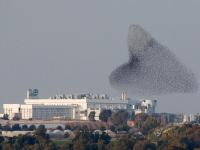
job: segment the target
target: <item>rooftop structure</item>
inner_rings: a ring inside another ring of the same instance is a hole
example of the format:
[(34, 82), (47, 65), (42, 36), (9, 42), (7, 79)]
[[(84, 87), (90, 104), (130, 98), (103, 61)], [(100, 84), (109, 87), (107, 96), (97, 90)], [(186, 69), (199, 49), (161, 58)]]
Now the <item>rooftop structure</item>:
[(24, 104), (4, 104), (3, 106), (4, 110), (4, 114), (8, 114), (10, 120), (17, 114), (21, 113), (21, 119), (44, 119), (42, 120), (48, 119), (61, 118), (66, 119), (87, 120), (89, 115), (91, 111), (95, 111), (95, 119), (98, 120), (101, 110), (105, 109), (116, 110), (121, 109), (125, 109), (130, 111), (134, 111), (142, 113), (154, 113), (155, 109), (156, 101), (148, 100), (144, 100), (136, 103), (136, 102), (132, 100), (127, 98), (127, 94), (124, 92), (122, 93), (121, 98), (114, 99), (105, 94), (94, 94), (90, 93), (84, 94), (71, 94), (67, 95), (63, 94), (54, 96), (47, 99), (39, 99), (39, 92), (37, 89), (31, 90), (30, 88), (27, 92), (27, 97), (24, 101)]
[(157, 100), (150, 100), (144, 99), (146, 100), (142, 100), (134, 105), (135, 107), (135, 114), (142, 113), (142, 112), (147, 113), (155, 113), (155, 109), (157, 102)]

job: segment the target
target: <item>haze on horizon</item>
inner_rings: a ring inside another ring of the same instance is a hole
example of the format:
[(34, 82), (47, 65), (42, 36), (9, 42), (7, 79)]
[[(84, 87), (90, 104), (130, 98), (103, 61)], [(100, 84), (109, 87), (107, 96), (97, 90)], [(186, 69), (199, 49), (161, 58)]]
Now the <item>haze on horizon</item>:
[[(150, 1), (87, 1), (66, 1), (62, 0), (58, 1), (48, 0), (38, 1), (40, 0), (30, 1), (23, 0), (13, 1), (2, 0), (0, 3), (0, 64), (1, 71), (0, 82), (0, 104), (7, 103), (23, 103), (28, 88), (38, 88), (40, 91), (40, 97), (48, 97), (65, 91), (78, 93), (81, 92), (106, 93), (113, 96), (120, 96), (120, 93), (111, 88), (109, 84), (108, 77), (112, 70), (128, 60), (127, 46), (127, 35), (129, 24), (139, 24), (147, 30), (160, 42), (165, 45), (187, 66), (192, 69), (199, 81), (200, 72), (199, 67), (200, 62), (199, 58), (200, 54), (199, 35), (200, 20), (198, 19), (200, 1), (191, 0), (163, 1), (156, 0)], [(147, 98), (156, 98), (158, 102), (157, 112), (187, 112), (195, 113), (199, 112), (199, 102), (200, 92), (189, 94), (177, 94), (162, 96), (155, 96)], [(136, 99), (141, 97), (127, 93), (132, 97)]]

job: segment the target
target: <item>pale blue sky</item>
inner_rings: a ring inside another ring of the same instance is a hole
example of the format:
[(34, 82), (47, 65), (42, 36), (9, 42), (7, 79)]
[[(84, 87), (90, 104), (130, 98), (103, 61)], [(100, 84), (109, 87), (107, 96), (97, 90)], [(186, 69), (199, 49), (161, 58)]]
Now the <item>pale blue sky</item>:
[[(196, 0), (173, 0), (163, 1), (157, 0), (145, 1), (143, 0), (139, 1), (126, 0), (128, 1), (114, 0), (108, 1), (104, 0), (100, 1), (88, 0), (71, 1), (65, 0), (36, 0), (32, 1), (22, 0), (1, 0), (0, 3), (0, 92), (0, 104), (7, 103), (22, 103), (26, 95), (26, 89), (31, 88), (38, 88), (40, 91), (40, 97), (46, 97), (67, 91), (77, 93), (82, 92), (107, 93), (117, 97), (119, 94), (111, 88), (108, 81), (108, 77), (111, 71), (121, 64), (128, 60), (127, 39), (128, 26), (131, 24), (139, 24), (161, 43), (169, 47), (184, 64), (193, 70), (199, 80), (200, 73), (199, 66), (200, 62), (199, 58), (200, 54), (200, 21), (199, 17), (200, 11), (200, 1)], [(158, 96), (154, 97), (158, 100), (158, 106), (157, 111), (162, 112), (199, 112), (200, 96), (199, 92), (193, 94)], [(132, 98), (137, 99), (137, 96), (132, 95)]]

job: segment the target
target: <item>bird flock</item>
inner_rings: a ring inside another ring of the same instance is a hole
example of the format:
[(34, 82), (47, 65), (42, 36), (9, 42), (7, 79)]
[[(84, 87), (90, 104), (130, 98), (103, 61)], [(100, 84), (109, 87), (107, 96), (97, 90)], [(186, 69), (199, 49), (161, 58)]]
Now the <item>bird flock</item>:
[(118, 90), (123, 91), (128, 91), (129, 93), (143, 95), (156, 95), (176, 93), (188, 93), (197, 91), (198, 87), (197, 80), (193, 72), (179, 61), (175, 55), (165, 46), (162, 45), (156, 40), (146, 31), (142, 27), (138, 25), (132, 25), (129, 27), (128, 38), (128, 42), (129, 60), (111, 72), (109, 79), (111, 86)]

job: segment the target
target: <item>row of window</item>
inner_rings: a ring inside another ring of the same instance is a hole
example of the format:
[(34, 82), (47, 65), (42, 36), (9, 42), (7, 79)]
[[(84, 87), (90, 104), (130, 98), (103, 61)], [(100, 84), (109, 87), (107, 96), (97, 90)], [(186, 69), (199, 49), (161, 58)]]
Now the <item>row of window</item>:
[(88, 103), (88, 108), (93, 109), (101, 108), (106, 109), (126, 109), (127, 105), (125, 104), (106, 104), (92, 103)]

